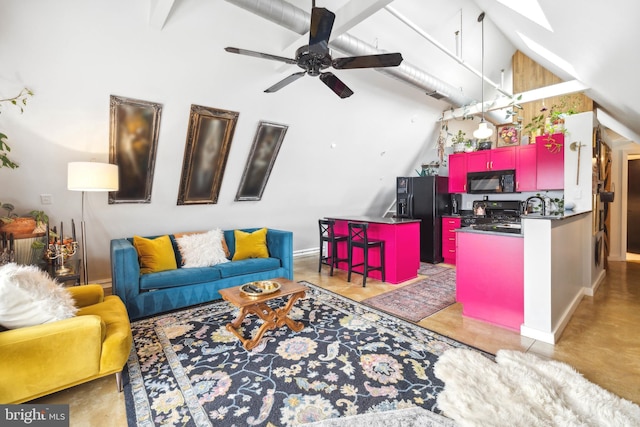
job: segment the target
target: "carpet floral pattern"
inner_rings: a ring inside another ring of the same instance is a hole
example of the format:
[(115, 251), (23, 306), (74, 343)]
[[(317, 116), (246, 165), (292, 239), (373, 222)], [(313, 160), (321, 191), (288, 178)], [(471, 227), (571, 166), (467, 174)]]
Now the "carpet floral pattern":
[[(306, 325), (298, 334), (285, 327), (268, 332), (253, 351), (247, 351), (224, 326), (236, 317), (238, 309), (222, 301), (132, 323), (134, 345), (127, 365), (128, 381), (124, 386), (129, 426), (171, 425), (292, 426), (320, 420), (418, 406), (437, 413), (436, 398), (444, 385), (433, 373), (432, 367), (442, 353), (451, 348), (470, 348), (463, 344), (357, 303), (305, 282), (309, 289), (305, 298), (298, 300), (290, 315)], [(260, 320), (250, 315), (241, 327), (246, 335), (254, 334), (260, 325)]]

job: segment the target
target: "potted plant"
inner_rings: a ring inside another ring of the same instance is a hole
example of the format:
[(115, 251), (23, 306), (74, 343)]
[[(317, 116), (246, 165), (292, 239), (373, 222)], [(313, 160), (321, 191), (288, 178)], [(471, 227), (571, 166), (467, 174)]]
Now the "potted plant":
[(465, 151), (465, 141), (466, 133), (461, 130), (458, 130), (457, 134), (454, 135), (452, 139), (454, 153), (461, 153)]
[(4, 232), (8, 234), (20, 235), (33, 233), (36, 226), (36, 220), (32, 217), (28, 216), (24, 217), (20, 217), (12, 211), (16, 210), (13, 204), (5, 203), (0, 206), (8, 212), (5, 216), (0, 217), (0, 232)]
[(472, 152), (476, 150), (476, 142), (470, 139), (468, 140), (466, 140), (464, 144), (464, 152)]
[[(7, 135), (0, 132), (0, 168), (5, 167), (14, 169), (20, 166), (11, 160), (8, 156), (11, 150), (9, 145), (7, 143)], [(11, 98), (0, 99), (0, 108), (3, 102), (8, 102), (20, 108), (21, 113), (23, 112), (23, 108), (26, 106), (28, 97), (34, 95), (28, 88), (23, 88), (19, 94)]]

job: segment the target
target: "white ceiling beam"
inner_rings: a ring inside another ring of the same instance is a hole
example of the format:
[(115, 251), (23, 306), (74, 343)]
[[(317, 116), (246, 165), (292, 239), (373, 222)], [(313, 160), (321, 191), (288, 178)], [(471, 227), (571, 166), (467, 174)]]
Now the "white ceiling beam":
[(597, 118), (600, 124), (605, 127), (610, 129), (621, 136), (631, 141), (638, 143), (640, 142), (640, 135), (635, 132), (619, 122), (619, 121), (600, 108), (596, 108), (596, 114)]
[[(502, 96), (492, 101), (484, 101), (484, 112), (509, 108), (513, 103), (520, 104), (536, 101), (556, 96), (561, 96), (585, 91), (590, 88), (578, 80), (572, 80), (532, 90), (519, 94), (515, 94), (513, 98)], [(444, 111), (442, 120), (449, 120), (464, 117), (470, 115), (482, 114), (482, 103), (478, 103), (470, 106), (465, 106), (451, 110)]]
[(150, 0), (149, 19), (149, 23), (150, 27), (158, 30), (162, 30), (169, 16), (173, 6), (176, 0)]

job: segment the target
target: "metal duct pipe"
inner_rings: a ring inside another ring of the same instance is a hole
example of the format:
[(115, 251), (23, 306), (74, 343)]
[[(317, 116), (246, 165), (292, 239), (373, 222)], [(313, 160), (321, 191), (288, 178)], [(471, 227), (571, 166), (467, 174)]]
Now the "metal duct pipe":
[[(475, 104), (477, 101), (461, 94), (459, 89), (433, 76), (404, 60), (398, 67), (378, 68), (374, 70), (393, 77), (414, 87), (427, 94), (435, 93), (442, 97), (446, 97), (450, 103), (456, 107)], [(297, 33), (302, 35), (309, 32), (311, 14), (282, 0), (226, 0), (226, 1)], [(330, 41), (330, 46), (346, 55), (352, 56), (386, 53), (357, 38), (345, 33)], [(491, 120), (499, 123), (505, 121), (501, 114), (486, 114)]]

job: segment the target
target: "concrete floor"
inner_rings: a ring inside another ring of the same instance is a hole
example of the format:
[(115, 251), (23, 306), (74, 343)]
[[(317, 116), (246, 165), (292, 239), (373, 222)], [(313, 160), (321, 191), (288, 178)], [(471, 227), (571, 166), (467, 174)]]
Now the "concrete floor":
[[(513, 349), (533, 353), (568, 363), (591, 381), (624, 398), (640, 404), (640, 335), (637, 331), (640, 320), (640, 262), (610, 262), (606, 277), (594, 297), (584, 297), (556, 346), (522, 337), (517, 333), (461, 316), (462, 306), (457, 303), (419, 322), (421, 326), (494, 354), (498, 349)], [(124, 395), (116, 391), (115, 376), (110, 376), (41, 398), (30, 403), (68, 403), (70, 407), (71, 426), (126, 426)], [(385, 284), (373, 279), (368, 279), (366, 288), (361, 287), (362, 279), (360, 275), (353, 275), (352, 283), (346, 282), (346, 272), (337, 270), (332, 277), (328, 275), (328, 267), (324, 267), (322, 272), (318, 273), (317, 255), (294, 258), (294, 280), (305, 280), (357, 301), (412, 283), (412, 280), (399, 285)]]

